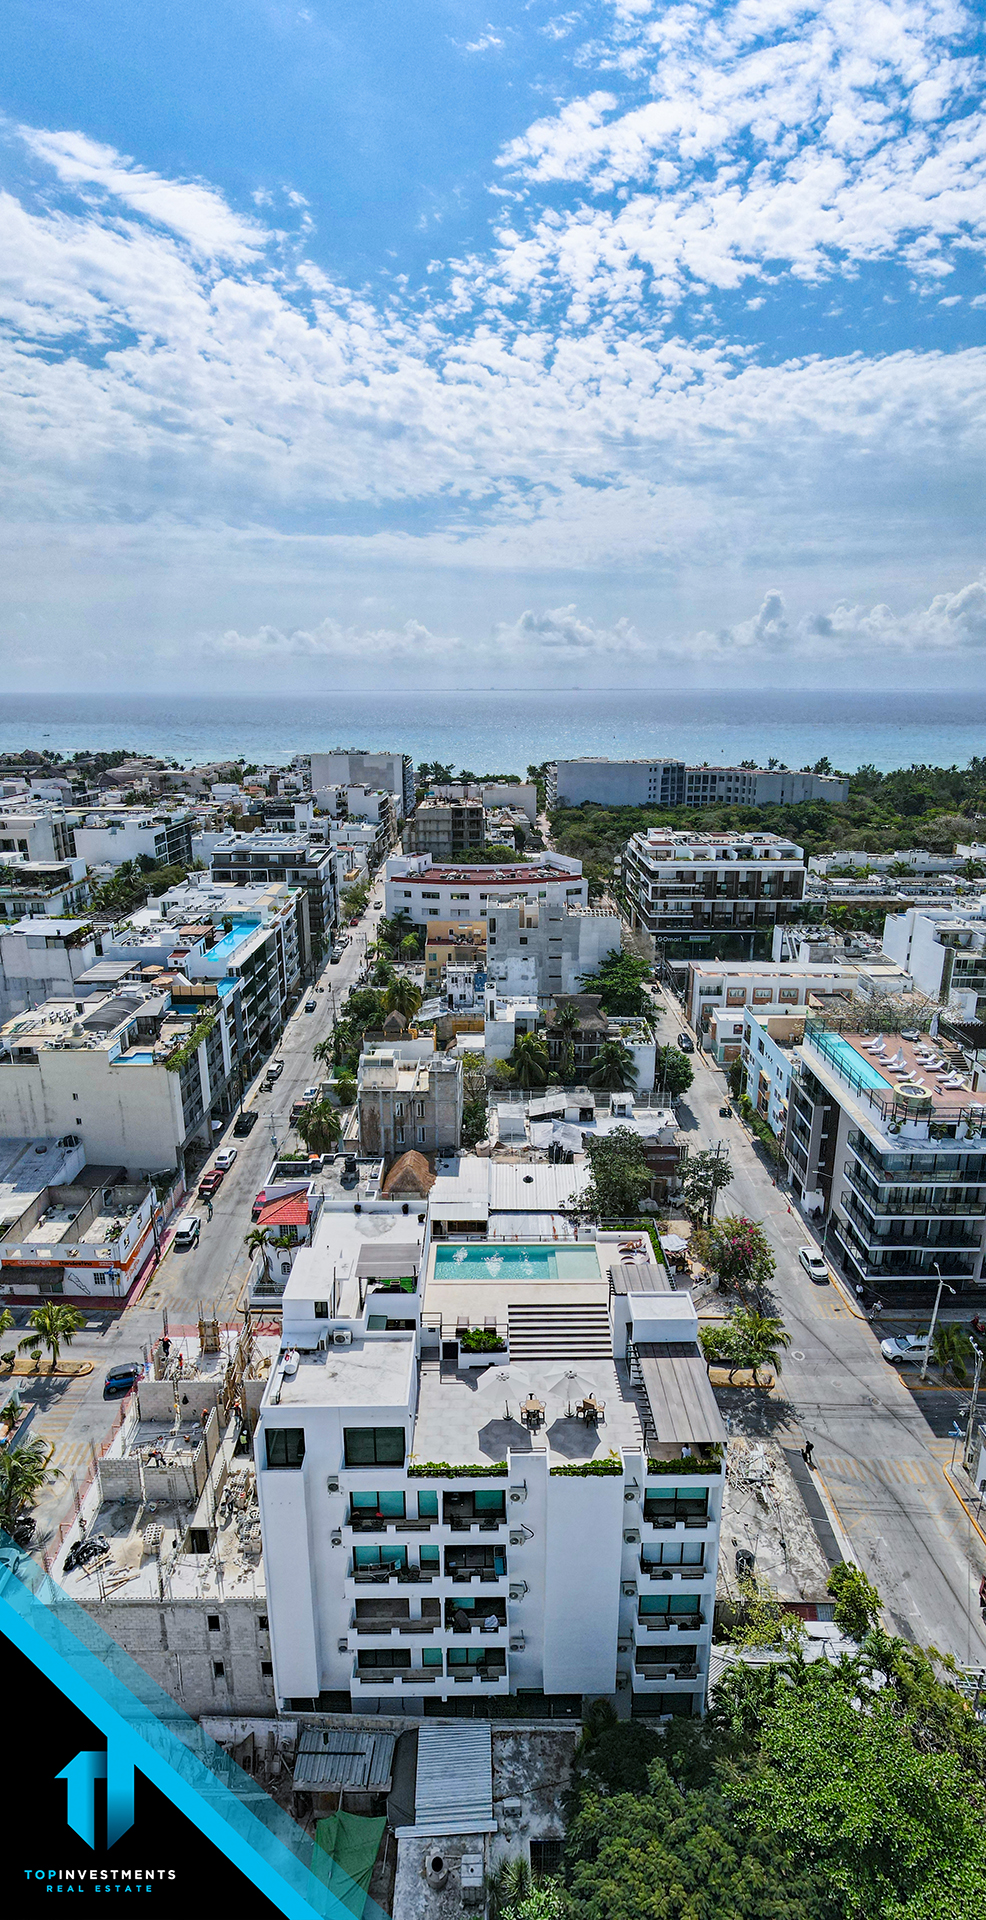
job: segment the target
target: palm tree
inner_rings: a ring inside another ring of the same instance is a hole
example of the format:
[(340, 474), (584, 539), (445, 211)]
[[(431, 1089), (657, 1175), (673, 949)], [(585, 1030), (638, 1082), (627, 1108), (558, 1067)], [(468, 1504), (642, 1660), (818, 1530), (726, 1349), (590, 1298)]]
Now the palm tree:
[(330, 1036), (317, 1043), (312, 1049), (312, 1058), (314, 1063), (325, 1064), (332, 1062), (335, 1040)]
[(617, 1040), (610, 1040), (603, 1043), (598, 1050), (586, 1082), (589, 1086), (615, 1090), (625, 1090), (636, 1085), (638, 1074), (632, 1051), (627, 1045)]
[(373, 986), (387, 988), (392, 984), (396, 977), (393, 962), (385, 953), (381, 952), (376, 960), (373, 972)]
[(419, 942), (417, 937), (413, 932), (404, 936), (400, 942), (400, 951), (406, 959), (414, 959), (419, 953)]
[(387, 1013), (396, 1012), (408, 1023), (421, 1007), (422, 995), (416, 983), (406, 976), (401, 976), (392, 980), (385, 995), (385, 1008)]
[(736, 1338), (737, 1347), (744, 1355), (744, 1359), (738, 1359), (735, 1364), (751, 1367), (755, 1384), (761, 1368), (769, 1366), (779, 1375), (782, 1367), (781, 1353), (792, 1343), (780, 1317), (764, 1315), (755, 1310), (740, 1306), (736, 1308), (731, 1317), (731, 1326)]
[(85, 1325), (84, 1315), (74, 1308), (54, 1301), (46, 1301), (29, 1315), (29, 1324), (34, 1331), (18, 1342), (18, 1350), (32, 1353), (39, 1365), (38, 1356), (41, 1348), (46, 1348), (51, 1356), (51, 1372), (54, 1373), (62, 1345), (71, 1346), (76, 1333)]
[(341, 1070), (336, 1073), (334, 1082), (336, 1095), (342, 1107), (351, 1107), (356, 1098), (358, 1084), (356, 1078), (351, 1072)]
[(547, 1084), (549, 1069), (548, 1045), (542, 1035), (530, 1032), (517, 1035), (510, 1059), (510, 1064), (516, 1085), (526, 1090)]
[(322, 1154), (333, 1150), (343, 1130), (337, 1110), (326, 1100), (308, 1106), (297, 1120), (297, 1130), (310, 1152)]
[(0, 1449), (0, 1528), (11, 1535), (46, 1485), (62, 1475), (62, 1470), (50, 1467), (49, 1463), (54, 1450), (52, 1445), (37, 1437), (17, 1446)]
[(270, 1235), (266, 1228), (254, 1227), (245, 1237), (244, 1244), (251, 1258), (260, 1253), (264, 1266), (269, 1268), (270, 1260)]
[(957, 1323), (939, 1321), (936, 1327), (933, 1347), (934, 1361), (944, 1372), (951, 1371), (957, 1382), (961, 1384), (966, 1378), (966, 1364), (972, 1346), (966, 1331)]

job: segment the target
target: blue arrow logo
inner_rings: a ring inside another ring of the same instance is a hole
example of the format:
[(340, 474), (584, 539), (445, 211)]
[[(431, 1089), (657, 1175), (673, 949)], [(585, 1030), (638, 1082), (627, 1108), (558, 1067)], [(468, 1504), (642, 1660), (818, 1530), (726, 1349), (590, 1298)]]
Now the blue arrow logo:
[(95, 1848), (95, 1782), (100, 1779), (107, 1780), (107, 1850), (132, 1827), (134, 1818), (134, 1770), (132, 1764), (116, 1751), (115, 1743), (111, 1741), (106, 1752), (81, 1750), (55, 1778), (67, 1781), (67, 1823), (90, 1848)]

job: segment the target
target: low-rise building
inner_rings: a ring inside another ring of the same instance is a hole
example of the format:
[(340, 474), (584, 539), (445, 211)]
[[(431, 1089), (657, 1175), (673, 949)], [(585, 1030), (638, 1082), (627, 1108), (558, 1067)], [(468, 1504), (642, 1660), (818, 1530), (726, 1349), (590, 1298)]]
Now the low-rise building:
[(689, 766), (682, 762), (638, 760), (621, 761), (590, 757), (557, 761), (547, 768), (548, 807), (596, 804), (605, 806), (698, 807), (717, 805), (763, 806), (801, 804), (814, 800), (845, 802), (849, 791), (849, 778), (780, 768)]
[(147, 811), (137, 807), (119, 807), (94, 810), (78, 815), (74, 831), (77, 855), (91, 866), (109, 865), (113, 867), (146, 858), (160, 865), (190, 867), (193, 859), (192, 836), (199, 824), (197, 815), (187, 807), (170, 811)]
[(631, 837), (622, 860), (622, 880), (632, 926), (652, 937), (660, 953), (702, 957), (698, 949), (717, 950), (724, 958), (768, 950), (775, 923), (797, 918), (805, 887), (804, 850), (774, 834), (704, 834), (652, 827)]
[(63, 806), (55, 804), (33, 805), (8, 800), (6, 805), (0, 800), (0, 866), (11, 855), (18, 854), (30, 862), (58, 862), (77, 857), (77, 851), (72, 821)]
[(389, 1160), (412, 1148), (422, 1154), (457, 1151), (461, 1140), (463, 1105), (463, 1068), (461, 1060), (448, 1054), (434, 1054), (424, 1059), (409, 1059), (392, 1046), (374, 1045), (361, 1056), (358, 1072), (358, 1108), (360, 1152)]
[(466, 922), (486, 919), (504, 903), (519, 900), (545, 903), (546, 908), (588, 906), (588, 885), (582, 874), (581, 861), (553, 853), (537, 853), (521, 862), (499, 866), (471, 864), (458, 866), (432, 864), (426, 856), (393, 855), (386, 863), (385, 909), (388, 917), (403, 914), (415, 925), (427, 926), (429, 920)]
[(101, 950), (101, 942), (91, 923), (81, 919), (64, 920), (49, 916), (26, 918), (0, 927), (0, 1020), (53, 997), (72, 997), (77, 979), (92, 966)]
[(125, 1303), (159, 1242), (165, 1218), (154, 1190), (145, 1179), (127, 1182), (120, 1167), (84, 1165), (71, 1178), (48, 1185), (25, 1206), (20, 1215), (0, 1229), (0, 1294), (13, 1303), (37, 1305), (41, 1299), (60, 1298), (67, 1302), (109, 1308)]
[(16, 921), (28, 916), (40, 916), (66, 919), (81, 916), (88, 905), (90, 897), (90, 883), (84, 859), (74, 857), (50, 861), (31, 860), (20, 854), (8, 854), (0, 865), (0, 920)]
[(700, 1036), (708, 1032), (713, 1012), (720, 1008), (730, 1011), (748, 1006), (755, 1008), (775, 1005), (786, 1008), (806, 1005), (809, 998), (819, 999), (851, 993), (857, 985), (859, 963), (782, 961), (747, 963), (692, 960), (688, 966), (684, 986), (685, 1017)]
[(986, 1019), (986, 902), (980, 901), (974, 908), (958, 910), (909, 907), (904, 913), (888, 915), (884, 924), (883, 943), (885, 955), (912, 976), (916, 990), (946, 1005), (960, 1020), (980, 1022)]
[[(348, 1284), (350, 1313), (341, 1314), (330, 1241), (300, 1255), (284, 1296), (284, 1325), (293, 1347), (280, 1356), (263, 1397), (255, 1445), (275, 1686), (280, 1711), (302, 1711), (347, 1693), (353, 1709), (410, 1715), (488, 1714), (496, 1696), (527, 1696), (542, 1711), (579, 1711), (584, 1697), (626, 1698), (636, 1713), (689, 1715), (704, 1708), (713, 1613), (726, 1436), (697, 1342), (697, 1317), (689, 1293), (672, 1291), (666, 1268), (652, 1264), (648, 1236), (620, 1234), (579, 1242), (516, 1241), (508, 1247), (434, 1241), (418, 1268), (411, 1214), (393, 1228), (412, 1244), (394, 1247), (386, 1271), (410, 1282), (406, 1328), (390, 1330)], [(501, 1339), (500, 1353), (473, 1352), (472, 1330)], [(313, 1283), (321, 1289), (308, 1318), (293, 1297)]]
[(425, 949), (425, 990), (427, 994), (437, 993), (442, 987), (445, 970), (448, 965), (484, 967), (486, 958), (487, 926), (485, 921), (466, 922), (433, 920), (428, 922)]
[(532, 977), (527, 963), (533, 961), (533, 991), (545, 998), (578, 993), (612, 951), (622, 950), (622, 927), (618, 913), (555, 899), (546, 901), (519, 898), (488, 906), (488, 957), (490, 977), (507, 993), (530, 989)]
[(405, 852), (412, 855), (428, 855), (432, 861), (466, 859), (481, 853), (486, 843), (484, 807), (480, 801), (443, 801), (426, 796), (405, 823), (402, 838)]
[(785, 1137), (791, 1080), (795, 1063), (795, 1050), (799, 1048), (804, 1036), (805, 1014), (775, 1007), (756, 1012), (748, 1008), (744, 1015), (742, 1029), (742, 1057), (744, 1065), (745, 1091), (752, 1104), (780, 1141)]

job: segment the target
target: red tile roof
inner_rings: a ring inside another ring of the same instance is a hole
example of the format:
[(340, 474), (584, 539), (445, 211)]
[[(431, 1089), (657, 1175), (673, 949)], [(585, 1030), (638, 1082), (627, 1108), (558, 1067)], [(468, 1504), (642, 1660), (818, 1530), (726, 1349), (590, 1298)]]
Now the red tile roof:
[(309, 1222), (309, 1208), (308, 1199), (305, 1194), (292, 1194), (274, 1201), (264, 1207), (259, 1216), (259, 1225), (264, 1226), (306, 1226)]

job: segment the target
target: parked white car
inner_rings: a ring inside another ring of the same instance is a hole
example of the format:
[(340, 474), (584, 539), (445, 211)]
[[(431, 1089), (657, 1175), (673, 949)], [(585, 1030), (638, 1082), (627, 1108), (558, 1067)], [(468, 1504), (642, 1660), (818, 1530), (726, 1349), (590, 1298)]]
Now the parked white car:
[(228, 1171), (234, 1163), (237, 1156), (237, 1149), (232, 1148), (221, 1151), (216, 1155), (214, 1164), (217, 1169)]
[(814, 1246), (804, 1246), (799, 1251), (799, 1261), (811, 1280), (818, 1284), (828, 1284), (830, 1278), (827, 1265), (823, 1257)]
[(927, 1334), (906, 1334), (886, 1338), (881, 1343), (881, 1352), (887, 1360), (897, 1364), (923, 1360), (929, 1349), (929, 1339)]
[(202, 1222), (201, 1216), (189, 1215), (180, 1220), (176, 1229), (174, 1243), (177, 1250), (186, 1250), (198, 1245)]

